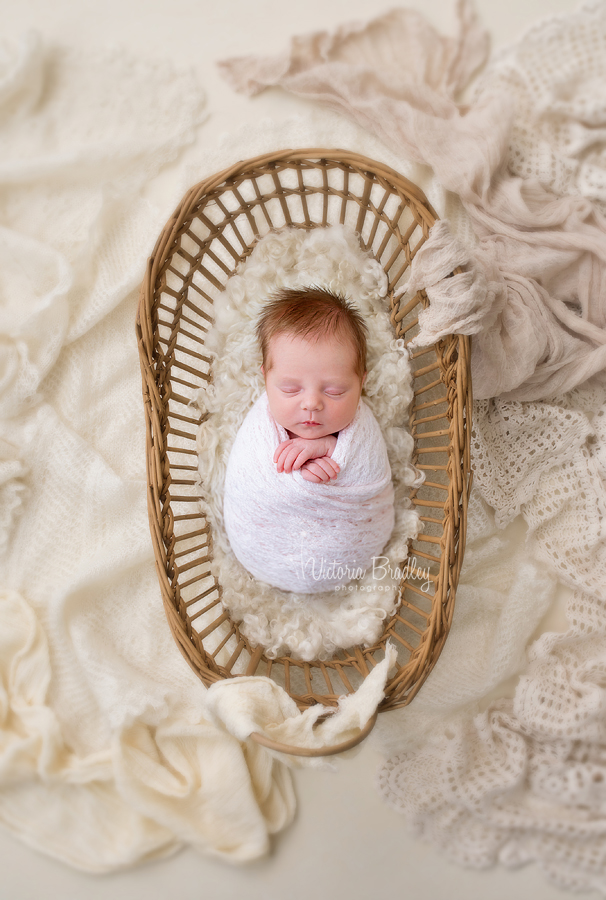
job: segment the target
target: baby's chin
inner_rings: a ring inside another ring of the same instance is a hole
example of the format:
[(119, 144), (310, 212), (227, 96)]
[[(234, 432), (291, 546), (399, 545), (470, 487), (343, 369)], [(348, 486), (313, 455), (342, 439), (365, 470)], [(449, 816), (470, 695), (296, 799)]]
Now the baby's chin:
[(298, 438), (310, 440), (318, 439), (334, 433), (325, 426), (322, 426), (318, 426), (298, 427), (294, 429), (283, 425), (291, 438)]

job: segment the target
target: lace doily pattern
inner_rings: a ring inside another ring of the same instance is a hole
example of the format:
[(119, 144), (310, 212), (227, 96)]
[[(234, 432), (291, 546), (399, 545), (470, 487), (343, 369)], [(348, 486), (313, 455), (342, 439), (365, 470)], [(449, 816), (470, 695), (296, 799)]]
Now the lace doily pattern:
[(591, 200), (606, 213), (606, 145), (604, 141), (606, 122), (606, 4), (601, 0), (592, 0), (574, 14), (537, 23), (516, 45), (501, 52), (483, 75), (476, 89), (476, 97), (498, 91), (507, 93), (512, 99), (515, 112), (510, 142), (509, 168), (512, 173), (525, 179), (536, 178), (545, 187), (559, 195), (580, 194)]
[[(471, 706), (430, 738), (423, 748), (394, 755), (379, 771), (379, 790), (389, 804), (406, 815), (418, 833), (436, 843), (454, 861), (477, 868), (499, 862), (512, 866), (535, 860), (560, 888), (606, 890), (606, 606), (606, 559), (605, 524), (606, 483), (604, 476), (606, 385), (596, 380), (550, 403), (510, 403), (495, 401), (476, 403), (476, 488), (495, 509), (502, 526), (519, 510), (527, 523), (527, 549), (562, 581), (576, 588), (565, 609), (570, 628), (563, 633), (545, 632), (531, 646), (511, 700), (498, 701), (478, 715)], [(467, 556), (460, 580), (465, 583), (468, 563), (475, 561)]]
[(522, 506), (536, 494), (541, 478), (553, 468), (556, 459), (561, 463), (572, 460), (577, 456), (593, 429), (585, 414), (546, 403), (527, 403), (494, 399), (474, 403), (474, 428), (472, 436), (472, 449), (474, 464), (474, 477), (486, 502), (494, 509), (497, 525), (502, 528), (520, 514)]
[[(545, 738), (520, 720), (513, 701), (503, 701), (475, 718), (454, 724), (434, 744), (426, 745), (422, 753), (392, 758), (379, 772), (378, 789), (391, 807), (406, 815), (416, 834), (434, 843), (451, 860), (466, 867), (485, 868), (498, 862), (514, 868), (534, 860), (554, 883), (567, 890), (604, 890), (606, 827), (606, 745), (565, 737)], [(555, 680), (550, 697), (544, 694), (539, 719), (562, 682)]]

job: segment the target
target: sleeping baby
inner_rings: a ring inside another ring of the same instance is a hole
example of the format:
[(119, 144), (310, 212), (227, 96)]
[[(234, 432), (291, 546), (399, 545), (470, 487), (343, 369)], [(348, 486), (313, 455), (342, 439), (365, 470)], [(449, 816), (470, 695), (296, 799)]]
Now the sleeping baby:
[(366, 327), (362, 318), (347, 300), (319, 288), (281, 291), (264, 309), (257, 327), (266, 390), (249, 412), (237, 434), (227, 465), (224, 500), (224, 516), (227, 535), (236, 558), (255, 578), (287, 591), (318, 593), (360, 578), (387, 543), (394, 525), (394, 495), (386, 447), (376, 419), (360, 397), (366, 374)]

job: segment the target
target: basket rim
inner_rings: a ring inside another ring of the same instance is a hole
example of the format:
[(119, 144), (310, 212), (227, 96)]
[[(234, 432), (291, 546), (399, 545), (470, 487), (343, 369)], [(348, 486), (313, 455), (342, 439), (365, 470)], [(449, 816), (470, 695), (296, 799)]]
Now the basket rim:
[[(256, 166), (269, 165), (278, 163), (319, 162), (323, 160), (347, 164), (355, 168), (366, 168), (399, 186), (419, 203), (421, 209), (426, 209), (435, 222), (439, 217), (422, 190), (407, 178), (388, 165), (364, 155), (338, 148), (310, 148), (296, 149), (289, 148), (278, 151), (274, 151), (239, 161), (214, 174), (203, 179), (187, 190), (169, 217), (157, 240), (148, 262), (155, 260), (160, 249), (171, 244), (178, 234), (180, 218), (204, 195)], [(144, 276), (155, 280), (158, 270), (153, 268)], [(169, 230), (171, 222), (174, 226)]]

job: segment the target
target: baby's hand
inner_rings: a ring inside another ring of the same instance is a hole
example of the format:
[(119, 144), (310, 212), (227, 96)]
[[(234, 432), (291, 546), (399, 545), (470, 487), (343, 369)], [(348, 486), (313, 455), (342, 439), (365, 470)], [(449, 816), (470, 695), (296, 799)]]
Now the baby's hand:
[(305, 480), (315, 483), (326, 483), (332, 479), (336, 478), (339, 473), (339, 466), (330, 457), (326, 456), (325, 457), (315, 458), (304, 463), (300, 469), (301, 475)]
[(309, 461), (313, 460), (318, 461), (325, 458), (330, 462), (329, 470), (335, 474), (329, 474), (327, 478), (320, 477), (318, 480), (322, 481), (337, 477), (339, 470), (338, 464), (330, 459), (332, 453), (336, 447), (337, 439), (334, 435), (328, 435), (322, 438), (314, 439), (293, 438), (283, 442), (278, 446), (274, 454), (274, 461), (277, 465), (277, 471), (288, 473), (302, 468)]

